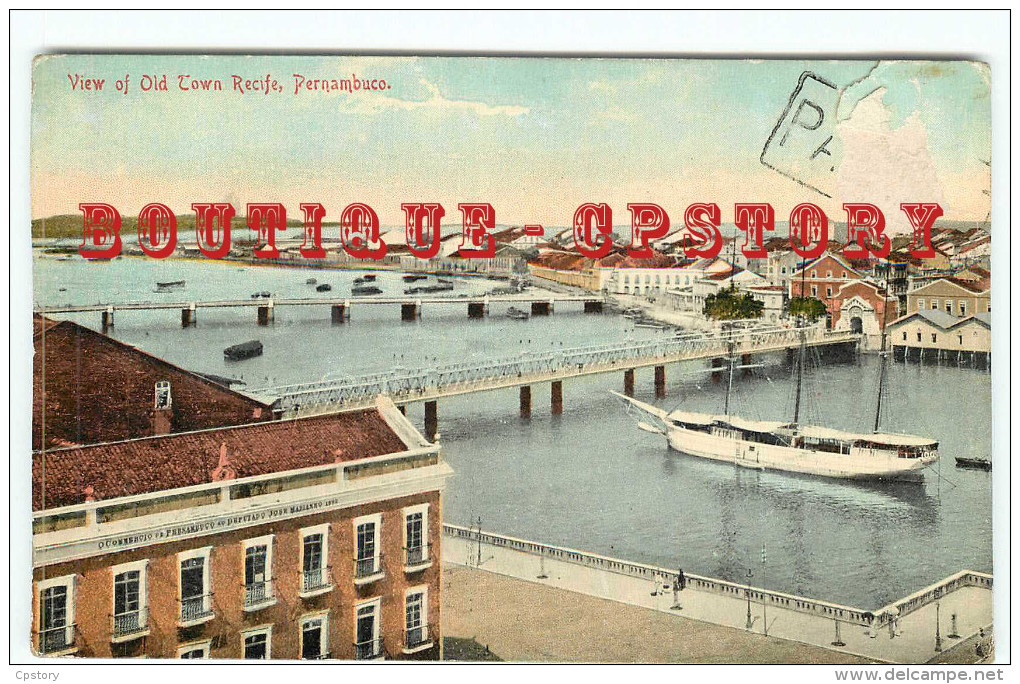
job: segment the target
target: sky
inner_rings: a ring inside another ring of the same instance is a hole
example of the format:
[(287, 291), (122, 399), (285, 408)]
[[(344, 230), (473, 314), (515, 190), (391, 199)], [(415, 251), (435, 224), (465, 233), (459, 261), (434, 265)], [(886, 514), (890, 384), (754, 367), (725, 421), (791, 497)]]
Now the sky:
[[(402, 225), (401, 202), (438, 201), (446, 208), (445, 223), (459, 223), (458, 202), (490, 202), (500, 224), (570, 225), (574, 210), (583, 202), (608, 202), (617, 224), (628, 222), (627, 202), (658, 202), (678, 227), (691, 202), (718, 202), (725, 222), (731, 221), (733, 202), (771, 202), (780, 221), (799, 202), (816, 202), (834, 221), (843, 218), (842, 202), (874, 202), (886, 215), (892, 233), (908, 228), (898, 207), (900, 201), (938, 201), (949, 219), (984, 220), (990, 208), (990, 72), (984, 64), (969, 62), (914, 62), (428, 57), (69, 55), (38, 58), (34, 68), (32, 131), (32, 217), (78, 213), (79, 202), (111, 202), (125, 217), (156, 200), (186, 214), (192, 202), (231, 201), (241, 216), (246, 202), (283, 202), (289, 215), (300, 219), (300, 202), (322, 202), (331, 221), (351, 202), (367, 202), (387, 225)], [(835, 84), (839, 92), (832, 197), (827, 197), (761, 164), (762, 151), (805, 71)], [(296, 73), (310, 79), (384, 79), (389, 89), (370, 92), (294, 92)], [(231, 77), (260, 78), (268, 74), (279, 82), (283, 92), (234, 92)], [(223, 92), (181, 91), (180, 75), (222, 81)], [(68, 75), (106, 79), (102, 92), (75, 90)], [(166, 77), (167, 92), (142, 91), (143, 76)], [(117, 91), (115, 82), (127, 76), (127, 93)]]

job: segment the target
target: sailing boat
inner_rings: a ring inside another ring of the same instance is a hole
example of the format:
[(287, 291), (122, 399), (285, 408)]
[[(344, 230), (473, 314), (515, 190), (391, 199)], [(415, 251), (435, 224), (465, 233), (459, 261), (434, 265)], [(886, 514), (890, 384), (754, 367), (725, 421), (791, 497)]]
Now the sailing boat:
[(676, 410), (669, 412), (614, 392), (618, 396), (652, 417), (659, 428), (644, 423), (639, 426), (665, 435), (670, 447), (683, 453), (751, 468), (791, 472), (843, 479), (917, 481), (923, 478), (923, 469), (938, 460), (938, 442), (925, 437), (879, 432), (882, 390), (885, 376), (885, 340), (883, 335), (883, 351), (874, 433), (857, 433), (799, 423), (805, 347), (804, 332), (802, 328), (797, 375), (796, 403), (792, 422), (751, 420), (729, 415), (729, 402), (733, 373), (733, 344), (731, 340), (729, 378), (727, 386), (725, 416)]

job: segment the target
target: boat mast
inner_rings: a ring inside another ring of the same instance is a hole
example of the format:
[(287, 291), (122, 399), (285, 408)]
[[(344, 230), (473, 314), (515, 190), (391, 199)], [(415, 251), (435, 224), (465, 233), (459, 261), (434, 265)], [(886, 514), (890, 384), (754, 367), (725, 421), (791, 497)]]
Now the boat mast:
[(724, 412), (727, 417), (729, 417), (729, 410), (730, 396), (732, 385), (734, 365), (733, 366), (734, 345), (732, 337), (732, 328), (730, 331), (730, 338), (728, 346), (729, 364), (729, 369), (727, 387), (725, 402)]
[(881, 360), (877, 399), (874, 426), (874, 431), (876, 434), (879, 430), (882, 405), (882, 395), (884, 387), (884, 382), (886, 371), (886, 331), (883, 329), (882, 337), (881, 352), (880, 351)]
[(801, 326), (802, 322), (798, 315), (797, 324), (800, 329), (800, 345), (797, 366), (796, 394), (793, 423), (799, 425), (799, 419), (801, 400), (804, 361), (805, 339), (805, 335), (804, 330)]

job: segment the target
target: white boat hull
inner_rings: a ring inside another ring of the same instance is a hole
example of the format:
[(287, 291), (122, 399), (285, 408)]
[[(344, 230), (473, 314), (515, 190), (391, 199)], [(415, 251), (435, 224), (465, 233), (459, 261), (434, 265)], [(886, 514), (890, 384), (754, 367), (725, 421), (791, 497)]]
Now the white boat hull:
[(937, 456), (909, 459), (872, 452), (866, 455), (839, 454), (809, 449), (764, 444), (672, 426), (667, 431), (668, 446), (677, 451), (695, 456), (760, 470), (773, 470), (852, 480), (917, 481), (923, 479), (923, 469), (935, 461)]

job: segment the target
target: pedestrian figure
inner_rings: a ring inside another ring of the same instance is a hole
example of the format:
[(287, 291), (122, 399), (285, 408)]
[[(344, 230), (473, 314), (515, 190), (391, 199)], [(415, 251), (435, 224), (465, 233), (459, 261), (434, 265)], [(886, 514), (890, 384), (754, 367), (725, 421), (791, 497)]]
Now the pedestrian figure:
[(686, 585), (686, 577), (681, 567), (678, 572), (678, 576), (677, 580), (681, 591), (685, 589)]

